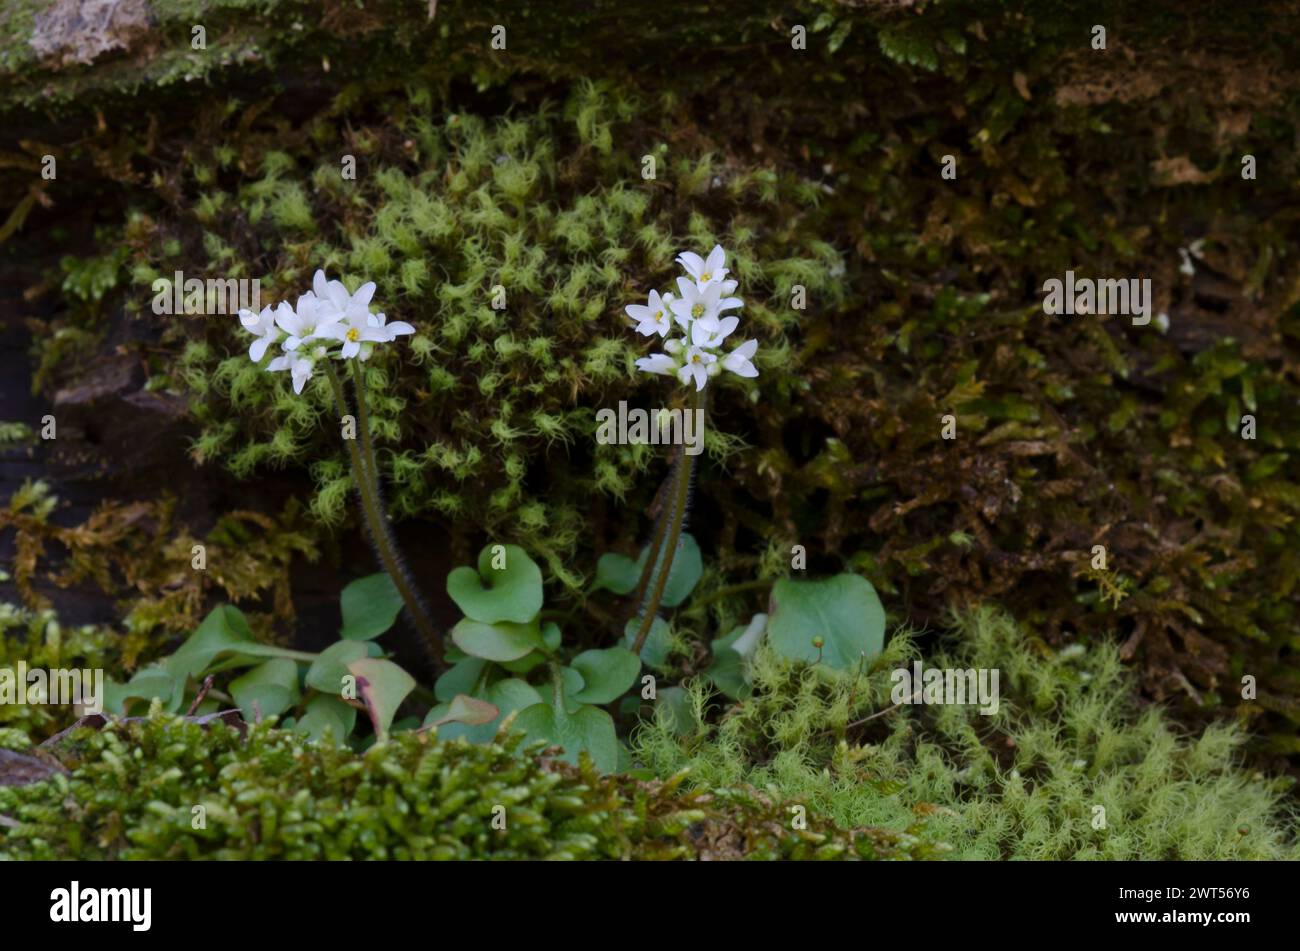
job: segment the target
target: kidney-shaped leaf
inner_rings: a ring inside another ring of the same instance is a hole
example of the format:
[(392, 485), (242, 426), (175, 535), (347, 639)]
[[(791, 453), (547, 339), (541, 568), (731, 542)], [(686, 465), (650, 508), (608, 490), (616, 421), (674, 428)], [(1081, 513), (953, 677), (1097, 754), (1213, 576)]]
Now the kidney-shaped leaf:
[(477, 571), (469, 567), (458, 567), (447, 576), (447, 592), (468, 618), (487, 624), (506, 622), (522, 624), (532, 621), (541, 609), (543, 601), (542, 575), (538, 566), (521, 547), (513, 545), (489, 545), (480, 553)]
[[(883, 607), (871, 583), (857, 574), (842, 574), (831, 578), (819, 580), (780, 579), (774, 586), (771, 597), (771, 610), (767, 626), (768, 638), (775, 649), (786, 658), (811, 662), (819, 661), (835, 669), (848, 670), (858, 663), (862, 654), (869, 660), (880, 654), (883, 646), (885, 619)], [(821, 637), (822, 645), (820, 651), (813, 641)]]
[(583, 688), (574, 694), (574, 699), (585, 703), (598, 704), (610, 703), (627, 692), (636, 679), (641, 667), (639, 659), (628, 649), (621, 647), (599, 650), (587, 650), (576, 656), (571, 662), (571, 666), (581, 674), (584, 681)]
[(521, 711), (515, 722), (515, 727), (525, 733), (528, 741), (541, 740), (564, 748), (563, 761), (576, 764), (581, 751), (587, 751), (598, 770), (611, 773), (617, 768), (619, 747), (612, 718), (602, 710), (592, 706), (581, 706), (574, 715), (567, 713), (562, 707), (558, 709), (546, 703), (537, 703)]
[[(702, 576), (702, 556), (697, 543), (690, 533), (682, 533), (662, 596), (661, 605), (665, 607), (676, 607), (686, 600)], [(618, 594), (631, 593), (636, 587), (648, 556), (648, 545), (635, 562), (623, 555), (609, 552), (598, 561), (595, 589), (603, 588)]]

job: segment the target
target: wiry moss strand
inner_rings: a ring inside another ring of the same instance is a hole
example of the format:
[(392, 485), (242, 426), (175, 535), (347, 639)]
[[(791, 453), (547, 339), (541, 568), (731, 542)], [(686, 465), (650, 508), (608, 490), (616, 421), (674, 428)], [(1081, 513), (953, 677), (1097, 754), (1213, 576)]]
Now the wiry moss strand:
[[(925, 661), (928, 667), (1000, 669), (1001, 708), (992, 717), (958, 706), (902, 707), (864, 727), (849, 725), (891, 706), (889, 670), (909, 664), (916, 650), (907, 632), (896, 633), (880, 658), (858, 676), (831, 676), (815, 667), (793, 666), (762, 647), (752, 663), (754, 693), (714, 726), (701, 717), (686, 735), (678, 735), (662, 717), (636, 734), (637, 754), (660, 771), (690, 770), (692, 781), (702, 784), (747, 782), (770, 787), (846, 824), (865, 823), (900, 828), (925, 808), (934, 831), (953, 844), (958, 858), (1203, 859), (1300, 857), (1295, 810), (1284, 797), (1285, 783), (1246, 773), (1235, 762), (1246, 736), (1235, 724), (1213, 724), (1199, 738), (1181, 735), (1157, 708), (1138, 712), (1117, 648), (1107, 646), (1045, 653), (1004, 616), (982, 609), (956, 618), (956, 649)], [(700, 682), (689, 684), (691, 700), (702, 711), (709, 692)], [(1098, 806), (1104, 808), (1105, 827), (1095, 827)]]

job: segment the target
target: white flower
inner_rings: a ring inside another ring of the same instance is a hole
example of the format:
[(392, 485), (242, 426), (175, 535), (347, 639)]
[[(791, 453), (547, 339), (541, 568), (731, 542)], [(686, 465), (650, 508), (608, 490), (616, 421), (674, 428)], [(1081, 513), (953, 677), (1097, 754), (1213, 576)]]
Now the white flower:
[(638, 359), (635, 366), (646, 372), (665, 375), (672, 375), (676, 374), (680, 366), (678, 362), (668, 355), (661, 353)]
[(733, 297), (723, 298), (724, 286), (720, 283), (715, 283), (702, 290), (686, 278), (678, 277), (678, 285), (683, 297), (671, 302), (670, 308), (682, 329), (689, 329), (694, 322), (701, 322), (711, 333), (718, 330), (719, 315), (722, 311), (742, 307), (743, 300)]
[(666, 337), (673, 325), (669, 315), (669, 308), (672, 294), (661, 297), (658, 291), (652, 290), (649, 294), (647, 305), (627, 305), (624, 310), (630, 318), (637, 322), (636, 329), (641, 335), (650, 336), (656, 333), (661, 337)]
[(368, 358), (374, 344), (391, 342), (401, 335), (415, 333), (415, 328), (407, 322), (397, 321), (390, 324), (383, 313), (371, 313), (370, 304), (376, 287), (373, 282), (364, 283), (354, 294), (349, 294), (341, 281), (327, 279), (323, 270), (318, 270), (313, 277), (313, 294), (321, 302), (320, 309), (332, 315), (335, 321), (327, 334), (320, 334), (344, 343), (339, 355), (344, 359), (358, 357), (363, 360)]
[(683, 364), (677, 371), (677, 378), (684, 384), (694, 381), (697, 391), (702, 390), (707, 382), (709, 374), (709, 368), (717, 359), (716, 355), (699, 347), (692, 346), (686, 350)]
[(722, 367), (739, 376), (750, 378), (758, 376), (758, 372), (751, 361), (757, 350), (757, 341), (752, 339), (746, 341), (726, 356), (722, 361)]
[(682, 252), (676, 259), (694, 280), (698, 289), (702, 291), (715, 283), (721, 283), (729, 272), (725, 266), (725, 250), (719, 245), (715, 245), (706, 260), (692, 252)]
[(347, 321), (359, 326), (365, 326), (367, 319), (371, 315), (369, 305), (376, 289), (374, 282), (366, 282), (353, 294), (349, 294), (342, 282), (337, 280), (328, 280), (323, 270), (318, 269), (313, 278), (313, 293), (323, 304), (327, 313), (332, 312), (335, 320), (342, 322)]
[(260, 363), (268, 347), (279, 339), (283, 332), (276, 324), (275, 313), (272, 307), (268, 306), (262, 309), (260, 315), (242, 308), (238, 313), (242, 326), (256, 337), (249, 350), (250, 359), (256, 363)]
[(335, 325), (331, 334), (331, 338), (344, 342), (339, 355), (344, 359), (350, 359), (358, 356), (363, 360), (367, 359), (373, 344), (391, 342), (400, 335), (414, 333), (414, 327), (407, 323), (398, 321), (388, 324), (383, 313), (377, 314), (366, 314), (364, 318), (357, 316), (351, 316)]
[(690, 343), (695, 346), (708, 349), (717, 349), (723, 342), (737, 327), (739, 323), (739, 318), (732, 316), (720, 319), (714, 332), (710, 331), (703, 322), (697, 322), (692, 325), (690, 331)]
[(759, 374), (752, 361), (758, 347), (757, 340), (748, 340), (728, 354), (720, 350), (725, 341), (739, 326), (739, 316), (721, 316), (726, 311), (743, 307), (743, 300), (732, 296), (738, 283), (726, 277), (725, 254), (721, 246), (715, 246), (707, 260), (691, 252), (682, 252), (677, 259), (690, 276), (676, 279), (681, 297), (675, 299), (671, 294), (650, 293), (647, 305), (629, 305), (624, 309), (642, 335), (667, 337), (672, 327), (663, 311), (665, 306), (685, 334), (679, 339), (664, 339), (662, 351), (636, 360), (635, 366), (644, 372), (675, 376), (684, 384), (694, 383), (697, 392), (704, 388), (709, 378), (720, 374), (724, 369), (741, 377), (754, 378)]
[(267, 367), (267, 371), (274, 372), (286, 370), (291, 371), (294, 393), (300, 394), (313, 373), (315, 362), (319, 355), (323, 355), (323, 348), (316, 348), (310, 356), (295, 352), (287, 353), (273, 359)]
[(283, 346), (286, 351), (296, 351), (302, 343), (321, 337), (328, 338), (334, 336), (338, 322), (335, 309), (322, 303), (314, 293), (310, 292), (298, 298), (296, 306), (292, 307), (283, 301), (277, 307), (276, 322), (288, 334)]

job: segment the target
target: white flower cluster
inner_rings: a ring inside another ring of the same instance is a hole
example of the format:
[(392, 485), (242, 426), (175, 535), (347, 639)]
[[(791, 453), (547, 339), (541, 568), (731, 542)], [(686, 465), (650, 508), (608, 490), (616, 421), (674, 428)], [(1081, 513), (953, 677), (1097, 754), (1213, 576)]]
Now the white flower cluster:
[(269, 346), (282, 341), (282, 354), (271, 360), (266, 369), (271, 372), (291, 370), (294, 392), (300, 394), (318, 361), (334, 357), (367, 360), (375, 344), (391, 342), (401, 335), (415, 333), (412, 325), (399, 321), (388, 323), (384, 313), (371, 313), (370, 302), (377, 286), (369, 281), (351, 295), (339, 280), (327, 280), (323, 269), (314, 274), (312, 289), (298, 298), (296, 307), (286, 301), (263, 309), (259, 315), (245, 309), (239, 311), (241, 325), (256, 337), (249, 350), (249, 357), (260, 364)]
[(638, 359), (635, 366), (647, 372), (675, 376), (684, 384), (694, 383), (697, 391), (704, 389), (709, 378), (725, 369), (742, 377), (755, 377), (759, 374), (751, 361), (757, 351), (757, 340), (748, 340), (724, 355), (720, 346), (739, 324), (737, 316), (722, 316), (724, 311), (742, 308), (743, 300), (732, 296), (738, 281), (727, 279), (726, 254), (721, 246), (715, 246), (706, 260), (692, 252), (684, 252), (675, 259), (689, 275), (676, 279), (680, 295), (650, 291), (647, 305), (628, 305), (625, 309), (640, 334), (667, 338), (676, 323), (685, 334), (681, 339), (665, 339), (662, 352)]

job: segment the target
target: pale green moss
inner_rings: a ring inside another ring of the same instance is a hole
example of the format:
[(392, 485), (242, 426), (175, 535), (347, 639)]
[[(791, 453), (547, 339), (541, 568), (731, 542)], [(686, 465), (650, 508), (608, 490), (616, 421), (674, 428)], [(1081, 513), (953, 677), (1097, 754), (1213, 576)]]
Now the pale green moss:
[[(952, 651), (925, 660), (926, 667), (999, 668), (1001, 704), (997, 714), (983, 717), (974, 706), (904, 706), (868, 722), (846, 726), (890, 707), (889, 671), (916, 656), (909, 636), (897, 634), (871, 670), (856, 678), (830, 679), (813, 668), (794, 668), (769, 653), (761, 652), (755, 666), (756, 691), (719, 721), (677, 736), (666, 717), (642, 730), (636, 738), (637, 754), (660, 772), (689, 768), (692, 782), (703, 785), (750, 782), (838, 824), (901, 828), (925, 814), (936, 834), (953, 845), (956, 857), (986, 859), (1270, 859), (1299, 857), (1294, 811), (1282, 782), (1243, 770), (1237, 759), (1246, 735), (1233, 724), (1213, 724), (1198, 736), (1187, 736), (1157, 708), (1139, 709), (1116, 649), (1105, 644), (1055, 651), (1019, 632), (1013, 622), (989, 610), (960, 617)], [(698, 712), (705, 708), (705, 689), (697, 683), (691, 693)]]

